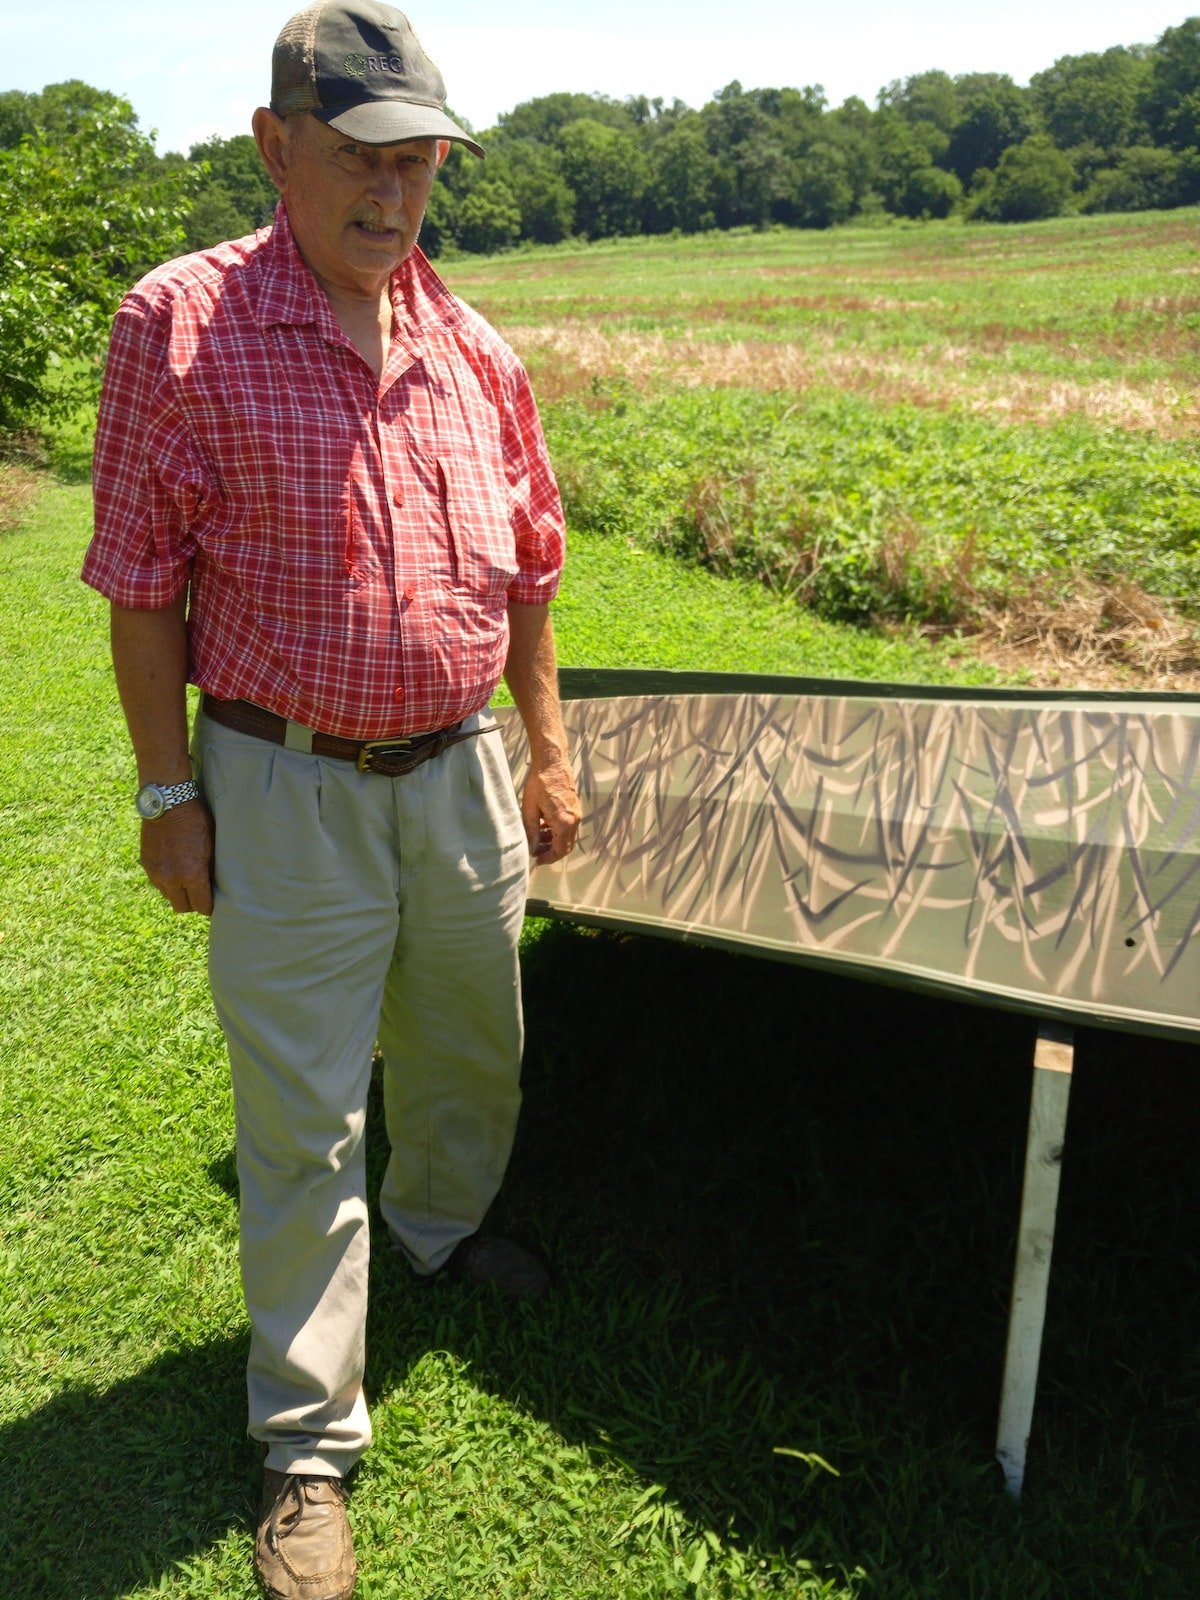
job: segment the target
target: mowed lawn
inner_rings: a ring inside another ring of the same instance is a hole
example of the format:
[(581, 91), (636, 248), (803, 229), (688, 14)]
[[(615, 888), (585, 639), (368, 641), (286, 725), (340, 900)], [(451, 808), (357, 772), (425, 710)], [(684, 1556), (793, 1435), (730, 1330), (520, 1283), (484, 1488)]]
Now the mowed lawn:
[[(530, 921), (523, 953), (529, 1029), (525, 1118), (496, 1223), (544, 1244), (561, 1270), (557, 1293), (535, 1308), (444, 1284), (416, 1286), (382, 1247), (373, 1261), (368, 1385), (378, 1437), (352, 1495), (365, 1600), (731, 1600), (770, 1595), (806, 1600), (1192, 1600), (1200, 1590), (1200, 1304), (1196, 1050), (1084, 1031), (1079, 1044), (1042, 1378), (1024, 1503), (1012, 1506), (991, 1460), (1024, 1141), (1033, 1029), (1025, 1020), (731, 956)], [(631, 242), (446, 264), (451, 283), (499, 323), (531, 365), (572, 514), (571, 560), (555, 619), (566, 664), (751, 670), (909, 682), (992, 682), (953, 611), (1014, 584), (1147, 586), (1177, 639), (1194, 620), (1200, 534), (1198, 213), (1002, 228), (888, 228)], [(88, 530), (87, 490), (70, 483), (44, 490), (19, 530), (0, 533), (0, 1111), (0, 1483), (6, 1508), (2, 1600), (103, 1600), (152, 1595), (248, 1600), (256, 1456), (243, 1436), (246, 1330), (237, 1277), (232, 1114), (221, 1043), (206, 993), (204, 925), (167, 914), (137, 869), (131, 764), (107, 660), (104, 607), (76, 578)], [(382, 1115), (371, 1105), (371, 1172), (383, 1171)], [(853, 628), (825, 618), (879, 613), (887, 626)], [(58, 441), (56, 461), (80, 465), (87, 444)]]

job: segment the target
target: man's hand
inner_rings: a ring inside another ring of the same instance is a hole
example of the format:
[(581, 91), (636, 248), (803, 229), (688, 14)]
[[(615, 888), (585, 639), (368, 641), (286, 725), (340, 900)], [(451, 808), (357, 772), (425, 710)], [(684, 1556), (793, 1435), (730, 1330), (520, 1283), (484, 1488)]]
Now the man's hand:
[(211, 815), (202, 800), (190, 800), (170, 809), (157, 819), (143, 822), (141, 830), (141, 864), (149, 880), (169, 902), (176, 913), (194, 912), (210, 917), (213, 907), (212, 887), (213, 827)]
[(560, 761), (541, 769), (531, 771), (522, 796), (522, 813), (533, 866), (544, 865), (563, 859), (574, 848), (581, 819), (581, 808), (572, 773), (567, 765)]

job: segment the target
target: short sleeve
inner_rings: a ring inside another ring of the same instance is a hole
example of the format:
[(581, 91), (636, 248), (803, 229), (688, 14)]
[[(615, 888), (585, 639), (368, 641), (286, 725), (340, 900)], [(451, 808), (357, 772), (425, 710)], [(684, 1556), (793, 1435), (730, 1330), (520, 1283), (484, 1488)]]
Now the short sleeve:
[(515, 603), (534, 605), (550, 602), (557, 592), (565, 555), (565, 525), (561, 501), (532, 390), (523, 368), (516, 361), (509, 379), (502, 431), (504, 463), (509, 489), (512, 521), (519, 573), (508, 589), (508, 598)]
[(82, 579), (118, 605), (151, 609), (170, 605), (188, 585), (195, 551), (194, 524), (217, 491), (214, 473), (195, 441), (179, 403), (170, 368), (171, 306), (155, 308), (135, 290), (124, 300), (114, 321), (99, 411), (93, 467), (94, 533), (83, 566)]

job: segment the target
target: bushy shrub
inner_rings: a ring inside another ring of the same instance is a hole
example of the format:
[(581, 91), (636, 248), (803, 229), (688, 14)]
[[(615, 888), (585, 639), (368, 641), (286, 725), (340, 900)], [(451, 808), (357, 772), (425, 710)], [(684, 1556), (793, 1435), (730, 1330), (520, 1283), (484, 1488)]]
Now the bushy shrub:
[(0, 430), (30, 423), (63, 392), (58, 372), (70, 360), (86, 382), (95, 378), (115, 307), (123, 291), (145, 270), (185, 248), (184, 228), (196, 175), (187, 167), (164, 168), (130, 111), (125, 119), (88, 111), (66, 132), (27, 135), (12, 148), (0, 150), (0, 383)]
[(1038, 134), (1003, 151), (992, 176), (988, 178), (977, 172), (973, 181), (973, 197), (969, 215), (977, 219), (1010, 222), (1035, 221), (1060, 215), (1067, 208), (1074, 187), (1075, 173), (1069, 157), (1055, 147), (1048, 136)]
[(1081, 207), (1085, 212), (1130, 211), (1170, 207), (1178, 203), (1184, 170), (1182, 157), (1169, 150), (1148, 146), (1132, 146), (1120, 152), (1115, 165), (1096, 173), (1084, 196)]
[(859, 622), (908, 621), (937, 626), (969, 622), (977, 605), (1024, 581), (1051, 595), (1080, 571), (1103, 583), (1129, 578), (1194, 614), (1200, 593), (1200, 460), (1179, 460), (1169, 444), (1067, 422), (1055, 427), (1000, 426), (980, 418), (873, 404), (853, 395), (813, 392), (802, 399), (744, 390), (636, 393), (629, 385), (600, 380), (588, 402), (562, 401), (543, 409), (570, 523), (664, 549), (720, 573), (754, 578), (834, 619)]

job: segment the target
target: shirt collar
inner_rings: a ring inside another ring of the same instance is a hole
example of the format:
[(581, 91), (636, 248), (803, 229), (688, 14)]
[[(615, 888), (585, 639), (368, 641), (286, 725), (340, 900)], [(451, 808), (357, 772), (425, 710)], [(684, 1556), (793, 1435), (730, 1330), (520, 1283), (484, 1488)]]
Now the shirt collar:
[[(341, 334), (327, 299), (297, 247), (283, 202), (279, 201), (264, 249), (263, 274), (256, 312), (257, 321), (263, 329), (274, 324), (315, 324), (324, 336), (337, 340)], [(461, 307), (419, 248), (415, 248), (391, 276), (391, 296), (397, 327), (413, 337), (433, 331), (437, 327), (459, 323), (465, 318)]]
[(465, 320), (462, 306), (437, 273), (419, 247), (415, 247), (400, 265), (392, 278), (392, 300), (398, 328), (409, 329), (416, 334), (428, 333), (441, 326), (454, 326)]
[(284, 205), (281, 200), (277, 205), (273, 223), (263, 248), (261, 285), (256, 308), (256, 318), (263, 329), (275, 324), (333, 323), (333, 317), (326, 298), (301, 255), (292, 234)]

